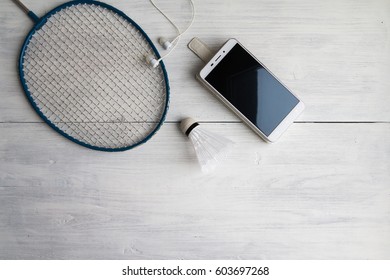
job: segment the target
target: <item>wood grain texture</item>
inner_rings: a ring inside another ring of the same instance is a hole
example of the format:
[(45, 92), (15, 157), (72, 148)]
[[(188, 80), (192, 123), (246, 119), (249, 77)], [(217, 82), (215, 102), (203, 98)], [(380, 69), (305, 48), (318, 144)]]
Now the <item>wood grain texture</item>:
[[(390, 49), (388, 33), (390, 26), (390, 2), (386, 0), (352, 0), (310, 1), (266, 0), (216, 1), (196, 0), (197, 12), (196, 21), (175, 52), (166, 61), (172, 90), (168, 121), (150, 142), (134, 150), (121, 153), (107, 153), (88, 150), (67, 140), (42, 123), (25, 98), (18, 81), (17, 64), (19, 49), (32, 23), (10, 0), (0, 2), (0, 172), (0, 259), (382, 259), (390, 259), (390, 97)], [(276, 144), (265, 144), (195, 80), (194, 76), (203, 63), (187, 49), (186, 44), (194, 35), (199, 37), (216, 50), (227, 38), (237, 37), (306, 103), (306, 111)], [(176, 121), (190, 115), (205, 122), (203, 126), (229, 137), (237, 143), (230, 157), (215, 173), (206, 176), (200, 172), (189, 143), (181, 134)], [(174, 36), (174, 31), (146, 0), (126, 1), (106, 0), (121, 9), (141, 25), (154, 41), (160, 36)], [(189, 17), (187, 1), (168, 0), (157, 2), (181, 24), (185, 25)], [(40, 15), (61, 4), (62, 0), (42, 1), (24, 0), (25, 4)]]
[(342, 259), (390, 258), (390, 162), (390, 124), (295, 124), (278, 144), (266, 144), (242, 124), (201, 124), (206, 128), (227, 136), (237, 143), (235, 149), (223, 165), (212, 175), (201, 174), (188, 144), (184, 139), (176, 124), (165, 124), (159, 134), (148, 143), (132, 151), (120, 153), (106, 153), (91, 151), (65, 140), (43, 124), (1, 124), (0, 133), (8, 137), (0, 139), (0, 206), (0, 258), (121, 259), (177, 259), (267, 259), (321, 258)]
[[(389, 103), (390, 48), (388, 33), (390, 25), (390, 2), (386, 0), (372, 0), (314, 1), (308, 0), (290, 1), (286, 0), (270, 1), (247, 0), (239, 1), (215, 1), (197, 0), (197, 16), (193, 27), (183, 38), (176, 52), (166, 59), (172, 90), (172, 100), (168, 120), (175, 121), (188, 114), (202, 120), (211, 120), (237, 121), (238, 119), (203, 88), (194, 78), (195, 73), (202, 67), (202, 62), (187, 49), (186, 45), (192, 37), (198, 36), (215, 49), (222, 45), (229, 37), (235, 37), (241, 41), (283, 81), (306, 102), (307, 108), (301, 120), (312, 121), (390, 121)], [(16, 68), (19, 49), (32, 23), (11, 1), (1, 1), (0, 6), (2, 27), (0, 31), (0, 83), (2, 87), (2, 101), (0, 105), (0, 121), (38, 121), (39, 119), (27, 103), (19, 85)], [(174, 30), (156, 10), (146, 0), (128, 1), (109, 0), (107, 2), (121, 9), (141, 25), (155, 42), (159, 36), (174, 36)], [(173, 15), (179, 24), (185, 26), (190, 16), (188, 3), (183, 1), (178, 5), (176, 0), (160, 1), (160, 5)], [(64, 1), (25, 1), (38, 15), (42, 15)]]

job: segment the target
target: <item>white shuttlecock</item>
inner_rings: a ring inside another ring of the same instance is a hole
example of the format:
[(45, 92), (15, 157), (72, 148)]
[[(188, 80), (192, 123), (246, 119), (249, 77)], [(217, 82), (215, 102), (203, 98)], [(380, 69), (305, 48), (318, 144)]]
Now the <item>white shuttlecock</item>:
[(225, 158), (227, 154), (230, 150), (234, 143), (230, 140), (224, 137), (201, 128), (198, 122), (191, 118), (187, 118), (181, 121), (180, 127), (183, 133), (188, 136), (192, 143), (200, 165), (203, 172), (207, 173), (213, 170), (219, 164), (221, 160)]

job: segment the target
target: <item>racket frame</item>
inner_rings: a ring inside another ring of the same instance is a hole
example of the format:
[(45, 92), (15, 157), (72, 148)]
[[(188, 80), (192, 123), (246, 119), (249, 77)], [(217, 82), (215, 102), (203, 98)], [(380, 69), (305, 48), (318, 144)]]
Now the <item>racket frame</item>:
[[(165, 120), (169, 106), (170, 94), (170, 90), (168, 76), (164, 63), (161, 60), (160, 63), (164, 77), (166, 93), (165, 100), (165, 106), (160, 120), (156, 127), (142, 140), (134, 144), (128, 146), (117, 148), (110, 148), (95, 146), (81, 141), (71, 136), (59, 128), (46, 117), (39, 108), (33, 98), (27, 86), (24, 76), (23, 64), (24, 62), (24, 55), (28, 45), (33, 35), (46, 24), (47, 20), (53, 15), (63, 9), (69, 7), (76, 5), (85, 4), (97, 5), (110, 10), (116, 13), (128, 21), (142, 34), (149, 44), (158, 60), (161, 57), (157, 49), (151, 40), (142, 28), (123, 12), (112, 6), (102, 2), (91, 0), (77, 0), (73, 1), (67, 2), (56, 7), (40, 18), (36, 17), (36, 18), (29, 16), (34, 20), (35, 24), (28, 34), (22, 46), (19, 57), (19, 75), (21, 84), (30, 103), (39, 116), (52, 128), (57, 132), (68, 139), (82, 146), (95, 150), (109, 152), (116, 152), (125, 151), (136, 147), (150, 140), (155, 133), (160, 129)], [(32, 14), (34, 12), (28, 11)]]

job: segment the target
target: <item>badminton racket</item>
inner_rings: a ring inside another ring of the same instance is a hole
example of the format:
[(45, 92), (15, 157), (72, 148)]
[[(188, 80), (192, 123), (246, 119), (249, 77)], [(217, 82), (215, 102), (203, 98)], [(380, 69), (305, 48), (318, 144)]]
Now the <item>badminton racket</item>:
[(43, 120), (59, 133), (74, 142), (89, 148), (104, 151), (121, 151), (133, 148), (149, 140), (161, 126), (166, 116), (169, 100), (169, 81), (164, 64), (161, 60), (158, 67), (152, 68), (144, 62), (145, 54), (153, 54), (156, 58), (160, 58), (159, 53), (145, 32), (132, 19), (116, 8), (98, 1), (72, 1), (59, 6), (40, 18), (26, 7), (18, 0), (14, 0), (29, 16), (35, 24), (23, 43), (19, 60), (19, 71), (21, 83), (30, 103)]

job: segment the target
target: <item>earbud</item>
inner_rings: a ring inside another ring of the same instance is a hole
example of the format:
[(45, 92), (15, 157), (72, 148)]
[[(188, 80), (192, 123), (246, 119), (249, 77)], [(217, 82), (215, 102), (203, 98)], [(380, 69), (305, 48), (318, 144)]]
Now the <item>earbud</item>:
[[(145, 61), (146, 61), (148, 65), (153, 66), (151, 67), (156, 68), (159, 64), (159, 60), (155, 59), (156, 58), (152, 55), (146, 55), (145, 57)], [(160, 45), (166, 50), (170, 49), (172, 45), (173, 44), (164, 37), (162, 37), (158, 39)]]
[(161, 10), (154, 2), (154, 0), (149, 0), (154, 7), (168, 20), (177, 31), (177, 36), (171, 41), (168, 40), (164, 37), (159, 37), (158, 41), (162, 48), (169, 51), (164, 55), (158, 59), (157, 60), (154, 56), (150, 54), (145, 56), (145, 60), (147, 64), (154, 68), (156, 68), (162, 60), (166, 58), (175, 48), (177, 46), (181, 36), (191, 27), (194, 21), (195, 15), (195, 7), (193, 1), (194, 0), (189, 0), (191, 7), (192, 15), (191, 20), (189, 24), (186, 28), (185, 30), (181, 31), (177, 25), (172, 21), (170, 17)]
[(172, 43), (164, 37), (160, 37), (159, 39), (159, 43), (165, 50), (169, 50), (172, 46)]
[(154, 68), (155, 68), (159, 65), (159, 61), (157, 59), (156, 60), (154, 56), (150, 55), (146, 55), (145, 58), (145, 60), (147, 63), (148, 64)]

